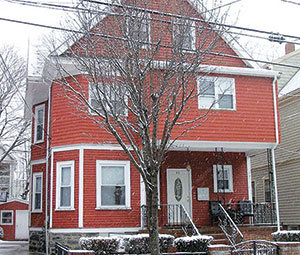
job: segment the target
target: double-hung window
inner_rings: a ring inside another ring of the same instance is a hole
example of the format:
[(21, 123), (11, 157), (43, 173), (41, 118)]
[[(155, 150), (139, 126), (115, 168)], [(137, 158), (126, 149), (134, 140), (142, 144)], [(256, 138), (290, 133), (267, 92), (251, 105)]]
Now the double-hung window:
[(269, 179), (264, 179), (264, 188), (265, 202), (271, 202), (271, 184)]
[(173, 39), (175, 46), (180, 48), (183, 50), (195, 50), (196, 39), (195, 26), (195, 22), (187, 20), (181, 19), (183, 20), (177, 19), (176, 20), (174, 26)]
[(197, 84), (198, 82), (198, 103), (199, 109), (207, 109), (211, 108), (216, 109), (223, 109), (234, 110), (236, 109), (235, 88), (235, 81), (233, 78), (219, 77), (198, 77)]
[(73, 210), (74, 208), (74, 161), (65, 161), (61, 162), (57, 162), (56, 173), (56, 209), (60, 210)]
[(150, 42), (150, 17), (149, 13), (133, 11), (126, 20), (126, 29), (127, 35), (129, 39), (135, 42), (141, 43), (141, 46), (144, 47)]
[(33, 188), (32, 205), (32, 211), (35, 212), (42, 212), (42, 187), (43, 177), (43, 173), (33, 173)]
[(100, 112), (101, 113), (103, 113), (103, 108), (102, 110), (101, 103), (102, 103), (105, 110), (109, 113), (113, 115), (120, 115), (127, 116), (127, 107), (128, 97), (123, 86), (121, 85), (108, 84), (104, 84), (100, 83), (101, 84), (90, 84), (89, 97), (91, 106), (96, 110)]
[(11, 210), (2, 210), (1, 213), (1, 225), (13, 225), (13, 211)]
[(109, 161), (97, 160), (97, 185), (97, 208), (121, 208), (130, 208), (130, 165), (129, 161)]
[(34, 143), (39, 143), (44, 141), (44, 131), (45, 113), (45, 106), (44, 104), (35, 107), (35, 114), (34, 131)]
[(230, 165), (213, 165), (214, 185), (214, 192), (233, 192), (233, 185), (232, 166)]

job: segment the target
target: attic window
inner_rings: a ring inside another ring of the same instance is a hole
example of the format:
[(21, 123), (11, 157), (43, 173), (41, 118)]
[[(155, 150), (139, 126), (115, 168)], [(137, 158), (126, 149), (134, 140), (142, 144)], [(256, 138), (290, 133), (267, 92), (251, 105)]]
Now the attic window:
[(150, 16), (148, 13), (144, 12), (138, 12), (134, 11), (129, 14), (129, 16), (126, 20), (126, 29), (127, 35), (130, 41), (134, 41), (142, 44), (142, 47), (146, 46), (150, 40), (150, 24), (149, 19), (150, 21)]
[(183, 50), (195, 50), (196, 35), (195, 34), (195, 22), (187, 20), (183, 20), (177, 19), (174, 25), (174, 29), (173, 38), (175, 47), (179, 47)]

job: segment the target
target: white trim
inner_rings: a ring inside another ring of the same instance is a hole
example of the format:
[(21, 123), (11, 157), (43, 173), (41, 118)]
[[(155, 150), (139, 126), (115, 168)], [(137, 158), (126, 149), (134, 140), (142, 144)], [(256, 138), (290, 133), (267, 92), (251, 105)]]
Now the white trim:
[[(12, 210), (1, 210), (0, 213), (1, 213), (0, 218), (1, 218), (0, 221), (0, 225), (14, 225), (14, 211)], [(2, 220), (2, 214), (5, 213), (8, 212), (12, 213), (12, 219), (11, 217), (12, 221), (11, 223), (3, 223)]]
[(139, 227), (129, 227), (127, 228), (79, 228), (58, 228), (52, 229), (54, 228), (49, 229), (49, 232), (52, 233), (107, 233), (116, 232), (114, 233), (136, 232), (142, 229)]
[(41, 227), (29, 227), (29, 231), (43, 231), (45, 230)]
[(233, 187), (233, 174), (232, 165), (219, 165), (213, 165), (213, 171), (214, 189), (214, 193), (216, 193), (218, 192), (217, 177), (217, 166), (220, 170), (220, 167), (222, 172), (222, 168), (223, 166), (225, 171), (226, 170), (227, 171), (228, 179), (228, 189), (219, 189), (219, 192), (232, 193), (234, 192)]
[(82, 228), (83, 226), (83, 209), (84, 202), (83, 204), (84, 194), (84, 149), (81, 148), (79, 152), (79, 193), (78, 212), (78, 227)]
[(51, 174), (50, 179), (51, 177), (50, 182), (51, 182), (50, 187), (50, 213), (49, 217), (50, 217), (49, 221), (50, 221), (49, 226), (51, 229), (52, 225), (53, 215), (52, 216), (53, 212), (52, 214), (53, 208), (53, 189), (54, 191), (53, 182), (53, 177), (54, 165), (53, 167), (54, 161), (54, 153), (53, 151), (49, 152), (51, 153)]
[(277, 76), (276, 78), (275, 76), (272, 84), (273, 92), (273, 97), (274, 111), (275, 133), (276, 138), (276, 142), (277, 146), (279, 142), (279, 130), (278, 113), (278, 108), (277, 108), (278, 106), (277, 101), (278, 97), (276, 87)]
[[(45, 124), (45, 104), (40, 104), (42, 105), (39, 105), (35, 107), (34, 118), (34, 144), (40, 143), (44, 142)], [(43, 110), (42, 131), (42, 138), (39, 140), (37, 140), (37, 132), (38, 112), (39, 110)]]
[[(33, 177), (32, 194), (32, 205), (31, 212), (34, 213), (42, 213), (43, 209), (43, 172), (35, 172), (33, 173)], [(41, 193), (40, 191), (41, 197), (41, 204), (39, 209), (35, 209), (35, 201), (36, 185), (36, 178), (40, 178), (39, 177), (41, 178)]]
[[(74, 185), (75, 185), (74, 181), (75, 161), (73, 160), (71, 161), (60, 161), (56, 163), (56, 204), (55, 209), (58, 210), (62, 210), (66, 211), (70, 210), (74, 210)], [(71, 171), (70, 181), (71, 187), (70, 202), (70, 206), (65, 207), (60, 205), (61, 200), (60, 197), (61, 171), (62, 167), (70, 167)]]
[(171, 140), (170, 143), (174, 142), (173, 143), (170, 149), (172, 151), (183, 151), (187, 150), (194, 151), (215, 151), (215, 147), (220, 148), (220, 147), (224, 148), (224, 151), (229, 152), (248, 152), (254, 150), (262, 150), (276, 147), (276, 143), (248, 142), (237, 142), (215, 141), (206, 141), (184, 140), (177, 140), (175, 141)]
[[(131, 207), (130, 202), (131, 204), (131, 196), (130, 175), (130, 161), (109, 160), (96, 160), (96, 209), (109, 209), (107, 210), (114, 209), (127, 209)], [(101, 167), (104, 166), (120, 166), (124, 167), (124, 175), (125, 181), (124, 179), (125, 191), (125, 205), (105, 206), (104, 207), (101, 203)]]
[[(276, 209), (277, 227), (277, 231), (280, 231), (280, 223), (279, 206), (278, 196), (277, 183), (276, 165), (275, 156), (275, 150), (273, 149), (271, 150), (272, 158), (272, 165), (273, 175), (274, 187), (275, 203)], [(272, 187), (269, 188), (272, 189)]]
[(45, 164), (46, 162), (46, 158), (41, 158), (43, 159), (33, 160), (29, 163), (32, 165)]
[(252, 201), (252, 182), (251, 167), (251, 159), (248, 155), (246, 158), (247, 170), (247, 175), (248, 191), (248, 200)]
[[(112, 150), (123, 151), (123, 148), (118, 144), (73, 144), (75, 145), (70, 145), (56, 146), (51, 148), (52, 153), (57, 152), (70, 151), (75, 150), (79, 150), (82, 148), (86, 150)], [(131, 150), (130, 146), (127, 147)]]

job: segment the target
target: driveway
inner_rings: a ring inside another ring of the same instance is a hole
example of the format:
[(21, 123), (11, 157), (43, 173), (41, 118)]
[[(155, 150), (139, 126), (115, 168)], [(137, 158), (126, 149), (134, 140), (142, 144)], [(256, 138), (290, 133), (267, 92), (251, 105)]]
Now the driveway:
[(0, 255), (22, 255), (29, 255), (28, 246), (28, 242), (22, 241), (0, 241)]

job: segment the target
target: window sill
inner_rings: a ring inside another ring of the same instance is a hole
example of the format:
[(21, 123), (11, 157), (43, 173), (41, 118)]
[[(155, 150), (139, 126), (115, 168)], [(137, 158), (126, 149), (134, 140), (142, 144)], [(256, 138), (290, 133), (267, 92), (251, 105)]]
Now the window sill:
[(225, 193), (223, 192), (228, 193), (232, 193), (235, 191), (227, 190), (223, 191), (225, 190), (220, 190), (218, 191), (214, 191), (214, 193)]
[(12, 223), (1, 223), (0, 225), (7, 226), (12, 226), (14, 224)]
[(55, 211), (75, 211), (75, 208), (56, 208)]
[(110, 206), (112, 207), (96, 207), (95, 210), (130, 210), (133, 208), (129, 207), (114, 207)]
[(32, 210), (31, 213), (43, 213), (43, 211), (41, 210)]
[(33, 145), (35, 145), (39, 144), (44, 143), (44, 140), (39, 140), (41, 141), (34, 141)]

